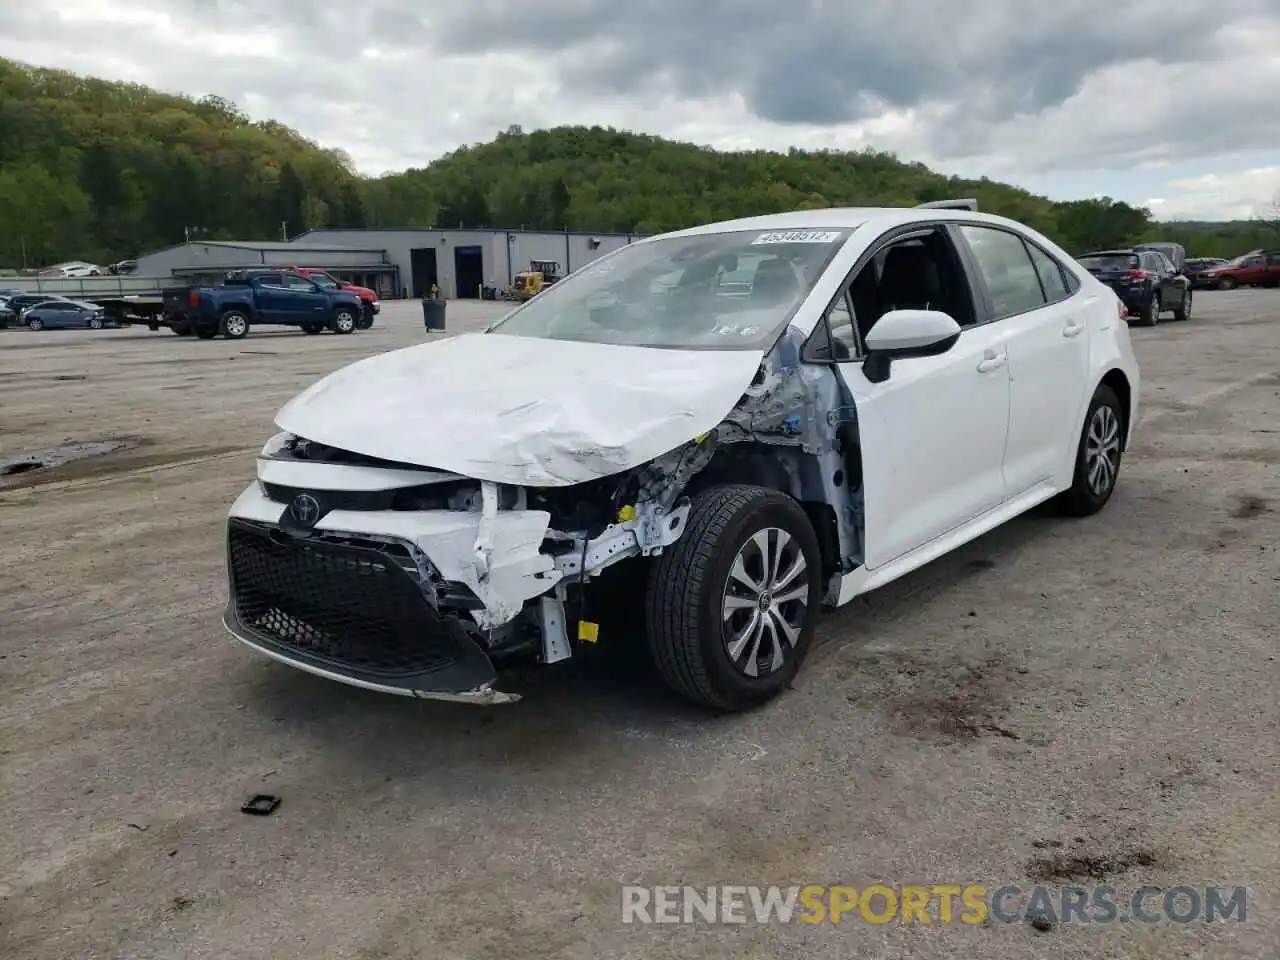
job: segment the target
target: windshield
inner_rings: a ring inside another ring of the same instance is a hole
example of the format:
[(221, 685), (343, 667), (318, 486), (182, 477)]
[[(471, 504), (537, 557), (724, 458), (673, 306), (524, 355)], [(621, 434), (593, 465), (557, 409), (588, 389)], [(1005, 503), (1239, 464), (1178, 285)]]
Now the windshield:
[(1089, 270), (1107, 271), (1135, 269), (1139, 267), (1139, 259), (1137, 255), (1131, 254), (1099, 254), (1081, 257), (1078, 262)]
[(330, 289), (339, 287), (339, 283), (326, 274), (322, 273), (312, 272), (306, 277), (323, 289)]
[(624, 247), (547, 288), (494, 327), (491, 332), (524, 337), (680, 349), (760, 349), (770, 344), (780, 328), (811, 289), (850, 232), (805, 230), (767, 231), (755, 230), (643, 241)]

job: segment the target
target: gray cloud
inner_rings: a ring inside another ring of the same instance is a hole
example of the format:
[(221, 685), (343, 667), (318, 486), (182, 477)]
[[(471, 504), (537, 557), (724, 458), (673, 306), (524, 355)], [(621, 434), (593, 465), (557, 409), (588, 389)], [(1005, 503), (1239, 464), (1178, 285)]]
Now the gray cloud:
[[(217, 92), (263, 117), (273, 116), (321, 142), (346, 149), (366, 172), (422, 164), (459, 144), (486, 139), (510, 124), (600, 123), (664, 134), (722, 147), (874, 147), (896, 151), (910, 159), (1015, 178), (1068, 169), (1130, 169), (1136, 165), (1275, 150), (1280, 141), (1280, 4), (1273, 0), (1219, 0), (1211, 7), (1158, 0), (858, 0), (651, 0), (626, 5), (612, 0), (370, 0), (354, 5), (335, 0), (29, 0), (0, 6), (0, 55), (198, 94)], [(103, 19), (104, 12), (136, 21), (128, 25)]]

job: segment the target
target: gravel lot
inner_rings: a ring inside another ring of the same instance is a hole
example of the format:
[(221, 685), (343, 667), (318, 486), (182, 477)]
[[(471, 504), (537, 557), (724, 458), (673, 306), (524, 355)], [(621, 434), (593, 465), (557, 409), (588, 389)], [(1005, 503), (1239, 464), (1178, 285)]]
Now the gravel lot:
[[(346, 337), (257, 332), (237, 344), (137, 331), (0, 333), (0, 456), (74, 440), (125, 439), (122, 451), (0, 480), (0, 957), (373, 958), (958, 957), (1265, 957), (1280, 953), (1280, 780), (1277, 772), (1280, 572), (1280, 292), (1201, 293), (1193, 320), (1133, 331), (1145, 382), (1140, 432), (1110, 506), (1086, 522), (1036, 513), (823, 620), (818, 647), (791, 693), (753, 716), (707, 719), (625, 672), (586, 664), (527, 683), (522, 703), (490, 710), (387, 698), (311, 677), (253, 654), (222, 633), (224, 511), (249, 478), (276, 408), (305, 384), (353, 359), (424, 339), (417, 304), (389, 304), (373, 330)], [(620, 884), (1015, 884), (1079, 882), (1249, 886), (1247, 923), (1084, 926), (870, 924), (623, 926)], [(451, 304), (451, 330), (479, 328), (498, 312), (492, 304)], [(242, 799), (261, 790), (284, 798), (272, 817), (240, 814)]]

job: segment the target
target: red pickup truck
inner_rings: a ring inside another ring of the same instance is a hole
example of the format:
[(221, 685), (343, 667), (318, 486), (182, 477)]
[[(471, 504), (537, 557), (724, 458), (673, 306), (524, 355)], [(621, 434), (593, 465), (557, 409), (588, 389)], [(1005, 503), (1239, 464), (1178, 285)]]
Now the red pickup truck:
[(1222, 265), (1213, 267), (1200, 274), (1201, 280), (1207, 285), (1227, 290), (1242, 286), (1256, 286), (1271, 287), (1280, 285), (1280, 248), (1270, 250), (1255, 250)]
[(372, 326), (374, 318), (380, 309), (377, 293), (372, 289), (338, 280), (320, 268), (299, 267), (295, 266), (287, 269), (311, 280), (324, 289), (338, 289), (357, 295), (361, 299), (363, 310), (358, 329), (366, 329)]

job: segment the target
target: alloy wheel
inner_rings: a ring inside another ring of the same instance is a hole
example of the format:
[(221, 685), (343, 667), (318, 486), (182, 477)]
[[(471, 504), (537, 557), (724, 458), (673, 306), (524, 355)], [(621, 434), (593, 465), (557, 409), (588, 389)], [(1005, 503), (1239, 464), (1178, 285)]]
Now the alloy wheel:
[(783, 668), (789, 652), (795, 648), (805, 622), (810, 587), (806, 561), (799, 542), (786, 531), (775, 526), (754, 533), (740, 548), (732, 564), (722, 599), (723, 632), (726, 652), (731, 663), (746, 676), (756, 678), (769, 675)]
[(225, 329), (227, 337), (238, 338), (244, 335), (247, 331), (247, 322), (245, 318), (238, 314), (232, 314), (225, 319)]
[(1098, 407), (1091, 418), (1086, 438), (1085, 458), (1088, 484), (1091, 494), (1099, 497), (1107, 493), (1115, 481), (1118, 474), (1120, 447), (1119, 418), (1112, 406), (1104, 405)]

